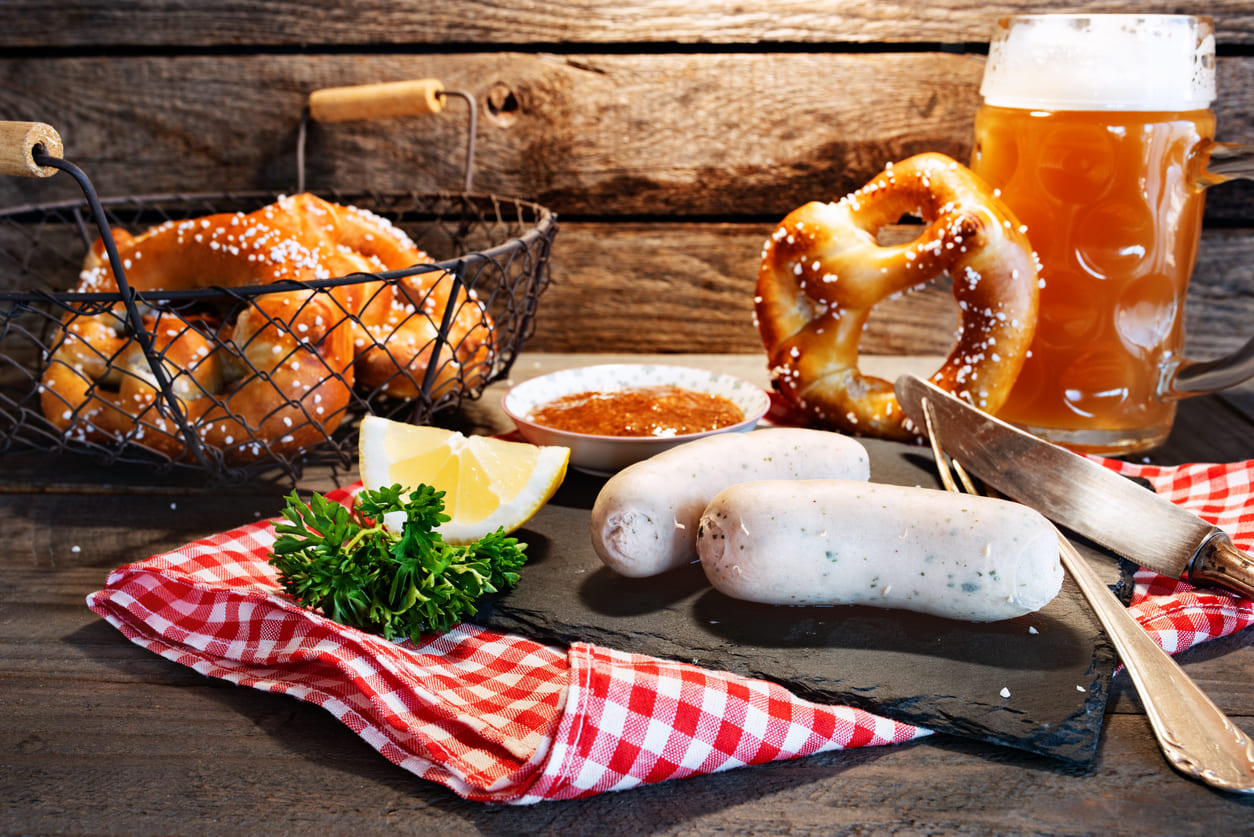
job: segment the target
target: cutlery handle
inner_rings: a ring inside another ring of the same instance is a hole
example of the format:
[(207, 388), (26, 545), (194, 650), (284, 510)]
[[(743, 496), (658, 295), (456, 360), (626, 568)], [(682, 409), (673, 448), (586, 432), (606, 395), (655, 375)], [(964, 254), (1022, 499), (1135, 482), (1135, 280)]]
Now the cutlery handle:
[(1075, 580), (1109, 635), (1141, 698), (1151, 725), (1167, 760), (1179, 771), (1214, 787), (1231, 792), (1254, 792), (1254, 742), (1221, 711), (1166, 652), (1161, 649), (1127, 611), (1065, 537), (1060, 534), (1060, 554), (1065, 567)]
[(1186, 573), (1186, 580), (1200, 586), (1219, 586), (1235, 592), (1245, 597), (1254, 599), (1254, 558), (1237, 548), (1225, 533), (1217, 532), (1200, 550)]

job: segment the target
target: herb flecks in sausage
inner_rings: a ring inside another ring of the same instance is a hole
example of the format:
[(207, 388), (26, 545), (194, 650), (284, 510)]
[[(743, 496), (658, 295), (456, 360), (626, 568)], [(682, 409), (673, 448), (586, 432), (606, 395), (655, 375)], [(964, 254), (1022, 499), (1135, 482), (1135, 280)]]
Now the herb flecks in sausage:
[[(1062, 574), (1053, 527), (1035, 512), (1005, 501), (966, 497), (930, 489), (829, 480), (791, 481), (771, 480), (730, 486), (712, 500), (701, 520), (708, 536), (697, 544), (703, 568), (712, 585), (729, 596), (770, 604), (859, 604), (908, 609), (956, 619), (988, 621), (1010, 618), (1037, 610), (1053, 599), (1061, 586)], [(735, 555), (735, 572), (730, 572), (729, 555)], [(836, 562), (842, 570), (830, 571)]]

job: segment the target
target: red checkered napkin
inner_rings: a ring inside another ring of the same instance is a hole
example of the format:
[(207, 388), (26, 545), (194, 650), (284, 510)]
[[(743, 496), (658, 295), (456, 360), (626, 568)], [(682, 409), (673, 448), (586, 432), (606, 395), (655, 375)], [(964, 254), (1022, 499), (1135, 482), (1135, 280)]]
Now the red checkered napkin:
[[(1229, 635), (1254, 623), (1254, 601), (1211, 589), (1201, 589), (1142, 568), (1134, 574), (1135, 584), (1130, 611), (1163, 649), (1174, 654), (1208, 639)], [(1248, 551), (1254, 548), (1254, 460), (1226, 464), (1202, 463), (1171, 467), (1144, 465), (1093, 457), (1117, 473), (1147, 479), (1156, 492), (1227, 532), (1239, 548)]]
[[(389, 642), (298, 607), (282, 594), (267, 556), (275, 538), (273, 521), (260, 521), (115, 570), (87, 605), (138, 645), (206, 675), (263, 690), (287, 694), (325, 708), (392, 762), (472, 800), (518, 803), (575, 798), (659, 781), (843, 748), (896, 743), (927, 735), (928, 731), (846, 707), (817, 705), (797, 698), (776, 684), (581, 644), (563, 650), (466, 624), (417, 644)], [(345, 489), (329, 496), (345, 503), (352, 493)]]
[[(518, 804), (567, 799), (829, 750), (904, 742), (930, 734), (928, 730), (884, 719), (850, 707), (810, 704), (772, 683), (583, 644), (562, 649), (464, 624), (420, 644), (394, 643), (332, 622), (294, 605), (281, 593), (266, 556), (275, 536), (271, 520), (210, 537), (113, 571), (104, 589), (88, 597), (89, 606), (139, 645), (208, 676), (259, 689), (287, 694), (325, 708), (391, 761), (468, 799)], [(1132, 611), (1162, 646), (1172, 653), (1254, 623), (1254, 602), (1140, 571)], [(1161, 468), (1102, 460), (1111, 469), (1150, 480), (1158, 491), (1230, 532), (1243, 549), (1254, 545), (1253, 462)], [(330, 495), (343, 503), (351, 496), (347, 489)]]

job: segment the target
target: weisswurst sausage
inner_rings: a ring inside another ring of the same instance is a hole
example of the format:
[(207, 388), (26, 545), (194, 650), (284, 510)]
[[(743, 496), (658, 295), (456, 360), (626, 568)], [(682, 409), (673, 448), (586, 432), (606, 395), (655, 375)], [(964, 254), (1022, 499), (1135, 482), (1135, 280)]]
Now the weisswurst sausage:
[(596, 553), (606, 565), (624, 576), (646, 578), (697, 560), (695, 547), (698, 519), (708, 503), (720, 490), (739, 482), (768, 479), (817, 479), (868, 480), (869, 460), (865, 448), (854, 439), (828, 431), (799, 428), (766, 428), (744, 433), (717, 434), (686, 443), (624, 468), (608, 480), (598, 495), (591, 514), (592, 543)]
[(729, 487), (714, 498), (701, 517), (696, 547), (710, 584), (728, 596), (756, 602), (781, 605), (824, 605), (857, 604), (916, 611), (960, 620), (993, 621), (1012, 618), (1041, 609), (1059, 593), (1063, 577), (1056, 531), (1037, 511), (1008, 501), (924, 488), (845, 481), (753, 481)]

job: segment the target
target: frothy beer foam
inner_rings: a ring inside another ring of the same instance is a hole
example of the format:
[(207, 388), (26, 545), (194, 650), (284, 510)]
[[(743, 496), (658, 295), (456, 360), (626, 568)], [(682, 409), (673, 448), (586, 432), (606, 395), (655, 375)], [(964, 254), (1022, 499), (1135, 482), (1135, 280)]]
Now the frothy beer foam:
[(1194, 110), (1208, 108), (1215, 97), (1215, 41), (1209, 19), (1188, 16), (1127, 14), (1123, 15), (1027, 15), (1001, 22), (990, 47), (981, 93), (986, 104), (1008, 107), (1059, 110)]

